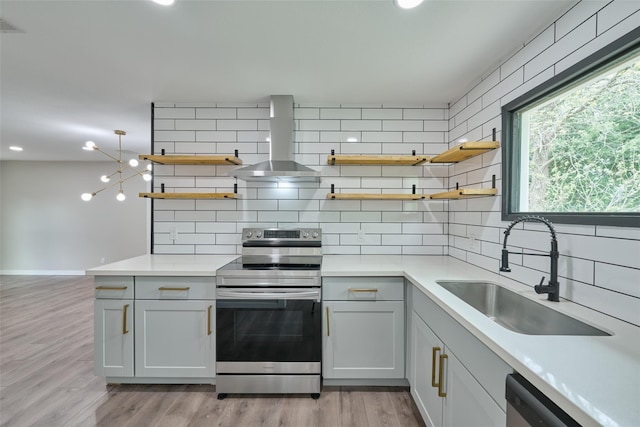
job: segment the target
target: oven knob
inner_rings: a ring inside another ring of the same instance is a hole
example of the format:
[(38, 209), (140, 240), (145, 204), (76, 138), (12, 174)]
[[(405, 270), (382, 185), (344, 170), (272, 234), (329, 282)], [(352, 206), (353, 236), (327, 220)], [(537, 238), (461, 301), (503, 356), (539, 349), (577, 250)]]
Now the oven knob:
[(308, 232), (304, 231), (306, 232), (303, 232), (303, 238), (308, 238), (309, 236)]
[(253, 234), (251, 231), (249, 231), (246, 233), (246, 237), (248, 238), (251, 238)]
[(262, 236), (262, 232), (261, 231), (257, 231), (256, 233), (256, 237), (259, 238), (263, 237)]
[(319, 235), (318, 232), (313, 232), (312, 236), (314, 239), (318, 238)]

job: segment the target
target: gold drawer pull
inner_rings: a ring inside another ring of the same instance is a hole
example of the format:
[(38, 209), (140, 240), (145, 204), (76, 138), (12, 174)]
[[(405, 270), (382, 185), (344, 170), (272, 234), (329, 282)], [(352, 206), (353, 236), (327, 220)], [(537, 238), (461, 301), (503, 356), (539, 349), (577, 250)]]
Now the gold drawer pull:
[(159, 287), (158, 290), (161, 291), (187, 291), (191, 288), (187, 287)]
[(116, 287), (114, 286), (98, 286), (94, 289), (99, 290), (126, 290), (127, 288), (127, 286)]
[(208, 315), (207, 324), (207, 335), (211, 335), (212, 333), (211, 325), (211, 321), (212, 305), (209, 305), (208, 308), (207, 317)]
[(443, 398), (447, 396), (447, 393), (442, 391), (443, 385), (444, 359), (448, 359), (448, 355), (442, 353), (439, 357), (439, 377), (438, 392), (438, 396)]
[(330, 335), (330, 326), (329, 311), (329, 307), (326, 307), (326, 318), (327, 334), (328, 338)]
[(436, 381), (436, 363), (437, 353), (441, 350), (440, 347), (433, 347), (432, 350), (432, 370), (431, 375), (432, 387), (439, 387), (439, 385)]
[(379, 289), (375, 288), (350, 288), (347, 290), (351, 293), (377, 293)]
[(126, 326), (127, 326), (127, 309), (129, 306), (129, 304), (125, 304), (123, 307), (123, 321), (122, 331), (123, 335), (128, 333), (129, 332)]

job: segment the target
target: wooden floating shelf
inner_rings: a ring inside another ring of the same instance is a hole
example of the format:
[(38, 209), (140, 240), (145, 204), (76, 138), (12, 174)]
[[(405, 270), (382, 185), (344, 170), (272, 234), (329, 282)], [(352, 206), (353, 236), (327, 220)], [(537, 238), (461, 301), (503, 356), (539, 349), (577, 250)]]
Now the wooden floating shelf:
[(159, 199), (236, 199), (237, 193), (139, 193), (139, 197)]
[(357, 200), (414, 200), (429, 199), (429, 195), (423, 194), (389, 194), (367, 193), (327, 193), (327, 199)]
[(487, 152), (495, 149), (499, 147), (499, 142), (495, 141), (480, 141), (478, 142), (465, 142), (454, 147), (430, 159), (430, 163), (456, 163)]
[(440, 193), (432, 194), (430, 199), (458, 199), (470, 197), (495, 196), (498, 193), (496, 188), (477, 189), (471, 188), (467, 188), (465, 189), (461, 189), (444, 192)]
[(407, 165), (412, 166), (422, 164), (429, 161), (429, 157), (425, 156), (407, 155), (329, 155), (326, 162), (331, 165)]
[(212, 155), (205, 156), (183, 155), (139, 155), (139, 159), (151, 161), (155, 163), (166, 165), (230, 165), (228, 164), (237, 165), (241, 165), (243, 161), (234, 155)]

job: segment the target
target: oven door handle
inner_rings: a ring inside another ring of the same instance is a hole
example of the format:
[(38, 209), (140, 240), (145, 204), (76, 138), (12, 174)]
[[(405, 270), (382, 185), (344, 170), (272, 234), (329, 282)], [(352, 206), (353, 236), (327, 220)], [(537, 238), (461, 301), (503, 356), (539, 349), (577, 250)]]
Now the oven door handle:
[(276, 299), (285, 300), (313, 300), (317, 302), (321, 302), (321, 294), (319, 290), (301, 291), (266, 291), (260, 290), (252, 291), (248, 290), (242, 291), (236, 291), (221, 289), (217, 289), (216, 296), (217, 299), (237, 299), (270, 300)]

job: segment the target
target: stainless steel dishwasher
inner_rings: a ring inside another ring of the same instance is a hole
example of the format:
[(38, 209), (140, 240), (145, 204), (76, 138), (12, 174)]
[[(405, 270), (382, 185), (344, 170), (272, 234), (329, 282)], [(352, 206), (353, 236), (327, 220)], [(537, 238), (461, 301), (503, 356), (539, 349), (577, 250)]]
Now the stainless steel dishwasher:
[(578, 423), (523, 377), (517, 373), (507, 375), (506, 381), (507, 417), (507, 427), (527, 427), (531, 426), (542, 427), (581, 427)]

